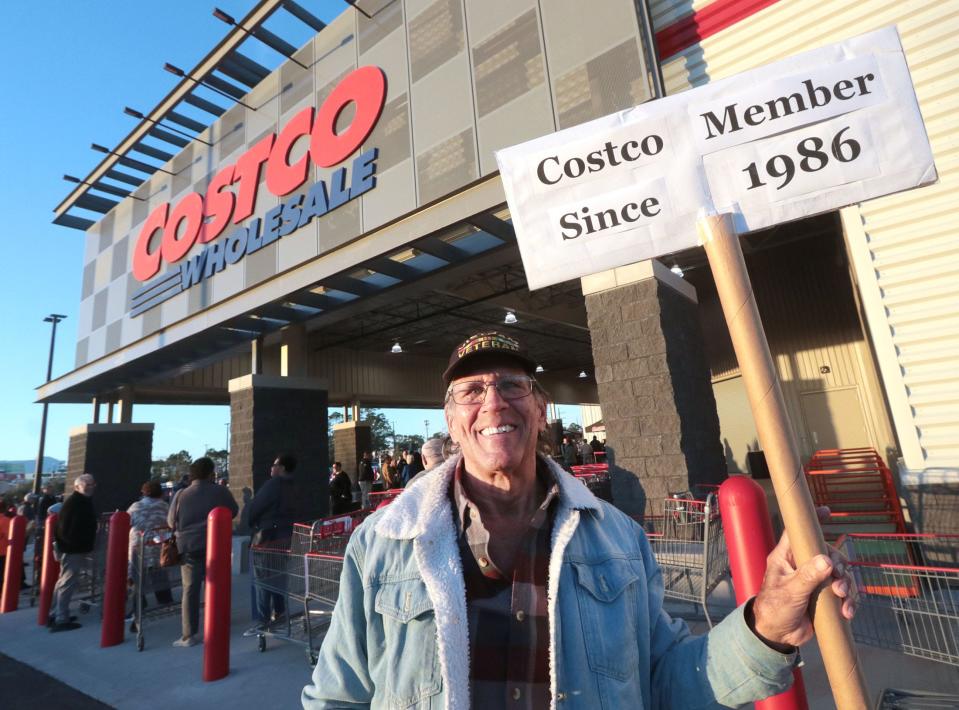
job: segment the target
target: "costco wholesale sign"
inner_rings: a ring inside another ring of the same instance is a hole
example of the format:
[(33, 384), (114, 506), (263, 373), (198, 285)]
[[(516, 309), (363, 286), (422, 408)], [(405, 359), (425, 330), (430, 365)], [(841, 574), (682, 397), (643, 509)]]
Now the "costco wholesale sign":
[[(321, 168), (332, 168), (342, 163), (362, 145), (378, 121), (385, 101), (387, 83), (382, 69), (368, 65), (349, 73), (333, 90), (318, 110), (308, 106), (293, 116), (279, 132), (266, 135), (231, 164), (223, 167), (214, 175), (205, 194), (189, 193), (172, 206), (163, 202), (150, 213), (136, 241), (132, 259), (133, 277), (146, 283), (158, 273), (164, 263), (174, 267), (133, 294), (130, 316), (138, 315), (285, 236), (376, 187), (376, 147), (356, 157), (349, 166), (338, 167), (327, 180), (318, 180), (305, 195), (300, 194), (259, 216), (252, 217), (261, 175), (265, 171), (264, 185), (273, 194), (282, 198), (305, 184), (311, 162)], [(350, 125), (337, 134), (337, 116), (352, 102), (356, 107)], [(209, 245), (187, 260), (183, 260), (197, 243)], [(301, 156), (291, 162), (291, 154), (298, 145)]]
[(887, 28), (609, 116), (497, 152), (497, 156), (530, 288), (536, 288), (697, 246), (696, 218), (707, 213), (731, 213), (737, 232), (744, 233), (936, 181), (936, 170), (896, 28)]

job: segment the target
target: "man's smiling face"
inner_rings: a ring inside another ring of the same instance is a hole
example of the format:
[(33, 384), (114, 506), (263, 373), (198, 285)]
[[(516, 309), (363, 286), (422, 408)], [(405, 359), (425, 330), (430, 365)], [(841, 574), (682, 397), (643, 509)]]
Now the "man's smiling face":
[[(466, 468), (473, 473), (516, 472), (524, 462), (534, 462), (538, 432), (545, 428), (546, 405), (536, 392), (516, 399), (505, 399), (494, 386), (488, 386), (481, 402), (474, 404), (460, 404), (450, 400), (446, 408), (446, 419), (451, 438), (459, 445), (464, 456)], [(487, 366), (460, 373), (451, 383), (451, 388), (462, 387), (464, 383), (479, 383), (490, 385), (505, 378), (529, 379), (522, 368), (510, 365)]]

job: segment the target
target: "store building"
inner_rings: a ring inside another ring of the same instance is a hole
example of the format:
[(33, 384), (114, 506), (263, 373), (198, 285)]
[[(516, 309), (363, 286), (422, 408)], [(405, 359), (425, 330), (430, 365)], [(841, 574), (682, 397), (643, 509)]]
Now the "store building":
[[(72, 434), (70, 470), (96, 469), (104, 451), (127, 446), (129, 460), (149, 463), (151, 425), (131, 423), (134, 403), (231, 404), (231, 480), (237, 495), (260, 484), (276, 449), (297, 449), (304, 514), (325, 510), (326, 406), (437, 406), (444, 396), (439, 377), (451, 347), (479, 328), (515, 329), (543, 367), (540, 377), (556, 403), (598, 403), (613, 468), (616, 503), (636, 512), (660, 496), (745, 469), (747, 454), (758, 447), (704, 256), (692, 251), (531, 292), (527, 288), (493, 151), (652, 99), (662, 88), (646, 22), (653, 24), (667, 94), (890, 23), (899, 23), (942, 179), (939, 185), (743, 237), (747, 258), (803, 454), (834, 445), (873, 445), (901, 464), (905, 483), (924, 486), (935, 468), (943, 485), (959, 482), (959, 381), (953, 361), (959, 326), (953, 307), (958, 256), (944, 222), (955, 173), (955, 128), (947, 125), (953, 79), (946, 6), (931, 2), (886, 7), (878, 2), (653, 2), (648, 20), (643, 2), (607, 0), (589, 5), (571, 0), (361, 0), (327, 26), (297, 2), (263, 0), (191, 71), (180, 82), (57, 208), (55, 222), (86, 231), (76, 369), (39, 389), (45, 402), (94, 402), (93, 421)], [(317, 32), (305, 45), (293, 48), (262, 26), (274, 12), (288, 13)], [(355, 420), (335, 430), (338, 455), (350, 470), (368, 434)], [(290, 58), (272, 71), (247, 57), (245, 42), (270, 41)], [(140, 470), (117, 473), (110, 484), (119, 500), (146, 475)]]

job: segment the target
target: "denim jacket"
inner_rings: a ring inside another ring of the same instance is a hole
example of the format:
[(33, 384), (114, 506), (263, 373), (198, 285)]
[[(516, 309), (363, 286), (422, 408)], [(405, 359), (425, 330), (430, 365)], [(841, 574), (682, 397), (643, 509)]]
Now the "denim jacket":
[[(594, 497), (579, 481), (551, 462), (561, 493), (554, 525), (548, 584), (552, 709), (663, 709), (731, 707), (781, 692), (790, 685), (796, 654), (784, 655), (765, 646), (747, 627), (740, 607), (704, 636), (692, 636), (683, 621), (671, 619), (662, 609), (664, 593), (662, 576), (641, 528), (623, 513)], [(469, 707), (469, 667), (465, 589), (448, 489), (457, 460), (456, 456), (417, 481), (388, 507), (371, 516), (355, 531), (346, 552), (338, 601), (310, 684), (302, 693), (303, 708), (431, 708), (464, 709)]]

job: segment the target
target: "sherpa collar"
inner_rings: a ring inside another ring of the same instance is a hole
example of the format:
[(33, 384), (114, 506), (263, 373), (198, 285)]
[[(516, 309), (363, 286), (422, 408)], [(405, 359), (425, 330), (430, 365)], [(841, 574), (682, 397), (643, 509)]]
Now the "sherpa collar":
[[(407, 489), (383, 511), (382, 516), (375, 526), (376, 533), (394, 539), (411, 539), (425, 535), (431, 537), (439, 531), (438, 527), (451, 513), (448, 493), (450, 484), (461, 455), (451, 458), (419, 479), (414, 485)], [(598, 500), (582, 483), (550, 459), (545, 459), (559, 486), (561, 508), (592, 511), (599, 519), (603, 519), (603, 510)]]

